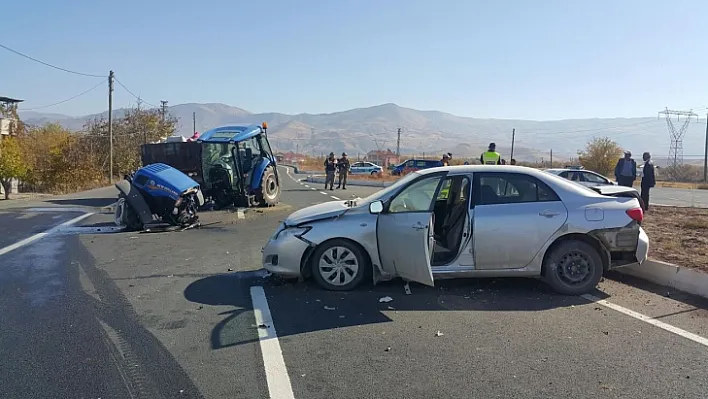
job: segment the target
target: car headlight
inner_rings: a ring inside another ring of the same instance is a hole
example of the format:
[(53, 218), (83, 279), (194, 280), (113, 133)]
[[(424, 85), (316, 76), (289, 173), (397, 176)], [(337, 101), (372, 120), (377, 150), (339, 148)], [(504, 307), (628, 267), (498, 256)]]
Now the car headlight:
[(272, 240), (276, 240), (280, 238), (284, 238), (289, 236), (300, 237), (310, 231), (312, 227), (306, 226), (304, 227), (294, 227), (284, 228), (280, 229), (273, 235)]

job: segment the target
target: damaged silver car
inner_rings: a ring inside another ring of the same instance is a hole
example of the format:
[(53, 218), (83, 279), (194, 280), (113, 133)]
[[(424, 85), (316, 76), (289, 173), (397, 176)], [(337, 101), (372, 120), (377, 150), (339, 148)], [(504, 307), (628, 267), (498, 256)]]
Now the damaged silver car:
[(572, 295), (584, 294), (595, 288), (605, 271), (615, 267), (641, 263), (648, 258), (648, 237), (640, 225), (644, 215), (636, 198), (606, 196), (554, 175), (526, 167), (474, 165), (431, 168), (409, 174), (392, 185), (366, 198), (346, 201), (331, 201), (295, 211), (279, 226), (263, 249), (263, 267), (280, 276), (312, 278), (327, 290), (350, 290), (369, 278), (375, 283), (397, 277), (433, 286), (434, 279), (465, 277), (532, 277), (544, 279), (557, 293)]

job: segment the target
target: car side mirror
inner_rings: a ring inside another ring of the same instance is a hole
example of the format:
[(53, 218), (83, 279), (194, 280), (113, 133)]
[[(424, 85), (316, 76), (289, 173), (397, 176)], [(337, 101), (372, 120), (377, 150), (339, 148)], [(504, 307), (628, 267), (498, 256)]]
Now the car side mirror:
[(384, 207), (382, 201), (378, 200), (371, 203), (370, 202), (369, 208), (369, 212), (372, 214), (379, 214), (384, 211)]

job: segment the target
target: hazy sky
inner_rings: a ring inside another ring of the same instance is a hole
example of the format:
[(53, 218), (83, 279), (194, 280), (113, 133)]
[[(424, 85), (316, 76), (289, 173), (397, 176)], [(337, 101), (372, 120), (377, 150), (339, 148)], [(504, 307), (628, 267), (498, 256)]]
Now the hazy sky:
[[(464, 116), (545, 120), (588, 117), (651, 116), (664, 107), (691, 108), (702, 113), (708, 104), (708, 82), (705, 78), (708, 55), (708, 11), (705, 1), (565, 0), (426, 1), (422, 0), (225, 0), (199, 1), (125, 0), (118, 2), (66, 0), (23, 0), (4, 3), (0, 43), (48, 63), (84, 73), (106, 75), (111, 68), (122, 83), (149, 103), (221, 102), (256, 112), (321, 113), (392, 102), (416, 109), (436, 109)], [(77, 76), (54, 70), (0, 49), (0, 95), (25, 98), (24, 109), (60, 102), (100, 83), (100, 78)], [(105, 84), (87, 94), (62, 104), (37, 110), (75, 115), (104, 111), (107, 107)], [(114, 103), (120, 108), (136, 100), (117, 84)]]

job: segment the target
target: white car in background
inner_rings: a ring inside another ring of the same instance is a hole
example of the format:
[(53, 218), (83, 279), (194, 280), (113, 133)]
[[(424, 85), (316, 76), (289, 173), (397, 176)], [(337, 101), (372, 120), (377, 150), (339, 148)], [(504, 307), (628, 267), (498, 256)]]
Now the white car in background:
[(565, 168), (563, 169), (546, 169), (544, 171), (567, 179), (588, 187), (613, 185), (617, 185), (616, 182), (598, 173), (582, 169)]
[(361, 175), (362, 174), (374, 175), (383, 172), (383, 168), (380, 166), (370, 162), (359, 161), (351, 164), (350, 171), (351, 174)]

